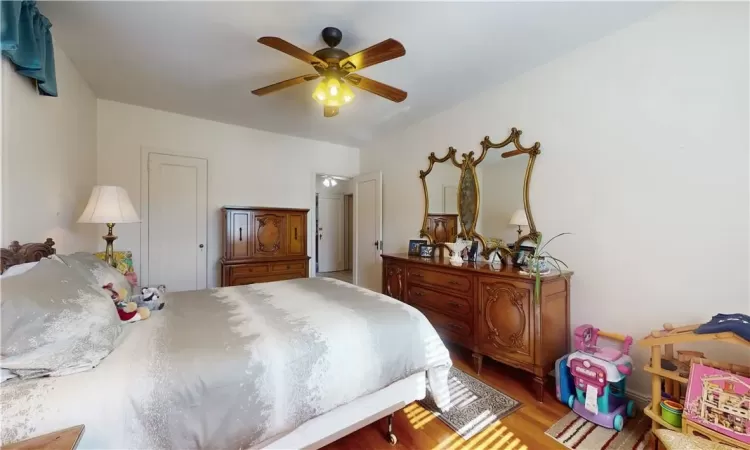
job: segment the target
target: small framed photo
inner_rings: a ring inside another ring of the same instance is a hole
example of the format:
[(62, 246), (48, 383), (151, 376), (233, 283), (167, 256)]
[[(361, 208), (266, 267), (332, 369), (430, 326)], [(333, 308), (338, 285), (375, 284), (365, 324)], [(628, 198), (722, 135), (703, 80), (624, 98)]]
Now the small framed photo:
[(425, 258), (432, 258), (434, 257), (435, 249), (435, 245), (423, 244), (419, 246), (419, 256)]
[(478, 247), (478, 243), (477, 241), (473, 241), (471, 245), (471, 247), (468, 254), (468, 261), (473, 262), (477, 260)]
[(427, 244), (427, 240), (410, 240), (409, 243), (409, 247), (408, 254), (411, 256), (420, 256), (420, 246), (424, 244)]
[(525, 265), (529, 257), (533, 255), (535, 251), (535, 247), (524, 246), (522, 245), (518, 247), (515, 253), (514, 260), (514, 267), (520, 267)]

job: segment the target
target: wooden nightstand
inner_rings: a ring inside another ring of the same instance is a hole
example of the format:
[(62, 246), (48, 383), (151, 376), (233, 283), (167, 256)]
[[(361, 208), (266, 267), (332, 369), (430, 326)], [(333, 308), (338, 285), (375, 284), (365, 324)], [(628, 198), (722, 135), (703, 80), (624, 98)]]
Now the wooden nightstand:
[(75, 450), (85, 429), (85, 425), (80, 425), (61, 430), (15, 443), (2, 447), (3, 450)]

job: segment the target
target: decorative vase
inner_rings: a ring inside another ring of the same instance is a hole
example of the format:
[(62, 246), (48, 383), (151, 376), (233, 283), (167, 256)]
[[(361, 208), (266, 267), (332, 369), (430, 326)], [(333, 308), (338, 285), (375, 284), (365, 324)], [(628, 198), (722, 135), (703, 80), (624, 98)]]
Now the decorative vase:
[(545, 258), (546, 257), (539, 257), (531, 256), (527, 259), (526, 263), (529, 273), (535, 273), (544, 274), (549, 273), (550, 269)]

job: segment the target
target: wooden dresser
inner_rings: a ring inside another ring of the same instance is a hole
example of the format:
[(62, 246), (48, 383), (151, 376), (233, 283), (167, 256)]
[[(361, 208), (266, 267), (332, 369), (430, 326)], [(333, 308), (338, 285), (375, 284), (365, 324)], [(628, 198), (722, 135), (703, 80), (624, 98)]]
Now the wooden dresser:
[(511, 267), (492, 268), (488, 263), (465, 263), (459, 267), (451, 266), (447, 260), (427, 259), (399, 254), (383, 254), (383, 293), (413, 306), (421, 311), (434, 326), (443, 339), (472, 350), (478, 374), (481, 370), (482, 361), (485, 356), (531, 373), (534, 377), (534, 393), (539, 401), (543, 400), (544, 378), (553, 368), (555, 361), (569, 351), (569, 278), (558, 276), (545, 277), (542, 282), (540, 303), (533, 302), (534, 280)]
[(247, 207), (227, 207), (222, 208), (223, 224), (223, 245), (224, 253), (221, 262), (221, 286), (231, 286), (308, 277), (307, 235), (307, 209)]

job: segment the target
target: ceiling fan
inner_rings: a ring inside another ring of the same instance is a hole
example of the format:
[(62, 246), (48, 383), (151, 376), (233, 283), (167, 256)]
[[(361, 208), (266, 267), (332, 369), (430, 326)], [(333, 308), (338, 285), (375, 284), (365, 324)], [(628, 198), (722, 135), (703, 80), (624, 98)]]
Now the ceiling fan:
[(323, 106), (325, 118), (338, 115), (339, 107), (350, 102), (355, 97), (349, 85), (359, 88), (395, 102), (400, 102), (407, 98), (407, 92), (354, 73), (367, 67), (400, 57), (405, 55), (405, 49), (401, 43), (393, 39), (388, 39), (351, 55), (345, 51), (335, 47), (341, 42), (343, 32), (333, 27), (326, 27), (322, 31), (321, 35), (328, 48), (321, 49), (312, 54), (278, 37), (261, 37), (258, 42), (310, 64), (318, 73), (303, 75), (251, 91), (254, 95), (263, 96), (291, 86), (324, 77), (313, 92), (313, 98)]

